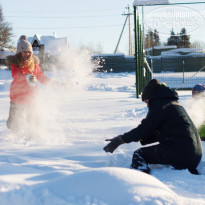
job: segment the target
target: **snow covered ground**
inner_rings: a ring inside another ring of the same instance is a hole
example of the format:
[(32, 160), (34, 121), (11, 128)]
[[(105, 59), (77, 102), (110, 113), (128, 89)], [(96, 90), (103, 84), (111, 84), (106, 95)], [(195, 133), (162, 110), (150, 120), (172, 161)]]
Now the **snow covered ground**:
[[(200, 205), (205, 204), (205, 160), (204, 155), (199, 166), (200, 175), (192, 175), (186, 170), (174, 170), (170, 167), (156, 165), (151, 167), (152, 171), (150, 175), (129, 169), (133, 152), (142, 145), (138, 143), (133, 143), (122, 145), (112, 154), (104, 153), (103, 148), (106, 144), (105, 139), (110, 138), (125, 132), (137, 126), (146, 115), (147, 111), (145, 104), (135, 97), (135, 73), (129, 73), (91, 73), (86, 67), (90, 64), (77, 60), (68, 64), (66, 69), (56, 72), (46, 72), (46, 75), (58, 81), (71, 81), (74, 85), (72, 89), (65, 88), (57, 89), (41, 86), (38, 111), (40, 112), (43, 125), (37, 138), (28, 137), (26, 134), (14, 135), (7, 130), (6, 123), (9, 107), (9, 86), (12, 79), (9, 70), (0, 70), (0, 204), (5, 205), (82, 205), (130, 205), (134, 204), (173, 205)], [(198, 126), (204, 119), (204, 102), (193, 103), (190, 93), (181, 94), (180, 101), (185, 107)], [(205, 142), (202, 147), (205, 148)], [(84, 67), (82, 70), (81, 63)]]

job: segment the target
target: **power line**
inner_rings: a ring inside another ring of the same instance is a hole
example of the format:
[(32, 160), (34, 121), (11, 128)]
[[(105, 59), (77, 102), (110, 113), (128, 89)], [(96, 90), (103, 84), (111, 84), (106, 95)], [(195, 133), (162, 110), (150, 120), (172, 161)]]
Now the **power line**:
[(94, 28), (98, 28), (113, 27), (118, 27), (123, 25), (121, 24), (119, 25), (111, 25), (97, 26), (81, 26), (77, 27), (79, 26), (73, 27), (49, 27), (45, 28), (45, 27), (41, 28), (37, 28), (29, 27), (31, 28), (25, 27), (17, 27), (14, 29), (79, 29)]
[(63, 19), (68, 18), (86, 18), (101, 17), (106, 17), (115, 16), (119, 16), (119, 14), (114, 14), (110, 15), (99, 15), (83, 16), (59, 16), (61, 17), (57, 16), (53, 17), (55, 16), (4, 16), (7, 18), (25, 18), (29, 19), (27, 18), (42, 19), (50, 19), (48, 18), (56, 19), (60, 19), (65, 18)]
[[(38, 10), (29, 10), (31, 11), (27, 10), (26, 11), (24, 10), (23, 9), (22, 12), (26, 13), (24, 12), (28, 13), (26, 12), (31, 13), (31, 12), (38, 13), (42, 13), (40, 12), (47, 13), (56, 13), (60, 12), (60, 13), (64, 12), (68, 13), (69, 12), (76, 12), (74, 13), (81, 12), (79, 13), (86, 12), (90, 12), (94, 11), (92, 12), (101, 11), (108, 11), (119, 10), (123, 8), (118, 8), (102, 9), (93, 9), (87, 10), (89, 9), (83, 10), (78, 10), (80, 9), (72, 10), (48, 10), (50, 11), (46, 10), (47, 11), (43, 10), (39, 10), (39, 7)], [(10, 12), (14, 13), (15, 12), (19, 12), (17, 13), (21, 12), (21, 11), (17, 10), (6, 10), (2, 8), (3, 11), (6, 12)]]

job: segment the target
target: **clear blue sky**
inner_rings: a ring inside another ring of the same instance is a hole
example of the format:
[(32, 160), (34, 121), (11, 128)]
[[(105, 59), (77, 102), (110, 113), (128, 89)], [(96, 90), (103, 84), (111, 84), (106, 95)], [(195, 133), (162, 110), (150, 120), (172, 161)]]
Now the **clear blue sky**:
[[(30, 37), (35, 35), (33, 34), (52, 35), (55, 31), (58, 37), (67, 37), (71, 48), (78, 48), (82, 46), (86, 46), (94, 48), (102, 47), (103, 53), (113, 53), (116, 46), (126, 17), (121, 14), (127, 13), (127, 9), (124, 7), (130, 6), (130, 11), (133, 12), (133, 4), (134, 0), (83, 0), (79, 1), (73, 0), (37, 0), (33, 1), (19, 0), (0, 0), (0, 4), (3, 10), (3, 14), (6, 21), (11, 23), (15, 37), (13, 39), (15, 45), (20, 35), (24, 34)], [(145, 32), (154, 25), (156, 29), (160, 32), (160, 39), (162, 43), (167, 41), (170, 35), (170, 31), (174, 28), (175, 34), (179, 33), (182, 27), (186, 27), (188, 33), (192, 42), (199, 41), (205, 43), (204, 37), (205, 23), (205, 4), (199, 4), (197, 5), (191, 5), (169, 6), (164, 9), (164, 7), (148, 7), (144, 8), (145, 18)], [(128, 34), (129, 28), (127, 23), (119, 47), (119, 52), (128, 54), (129, 46), (129, 39)], [(173, 3), (182, 2), (205, 2), (201, 0), (169, 0)], [(131, 15), (131, 25), (133, 31), (134, 17)], [(142, 11), (140, 7), (138, 11)]]
[[(132, 13), (133, 9), (133, 4), (134, 0), (83, 0), (79, 1), (73, 0), (37, 0), (33, 1), (23, 0), (0, 0), (0, 4), (3, 10), (3, 14), (6, 21), (11, 23), (15, 37), (13, 39), (15, 45), (20, 35), (25, 34), (29, 37), (37, 33), (44, 35), (52, 35), (55, 31), (58, 37), (68, 37), (70, 46), (76, 48), (82, 45), (93, 47), (95, 48), (100, 44), (104, 53), (113, 53), (120, 35), (125, 19), (126, 18), (122, 14), (128, 11), (124, 8), (129, 4)], [(123, 53), (128, 53), (128, 25), (127, 25), (119, 46), (119, 51)], [(133, 15), (131, 18), (131, 24), (133, 28)]]

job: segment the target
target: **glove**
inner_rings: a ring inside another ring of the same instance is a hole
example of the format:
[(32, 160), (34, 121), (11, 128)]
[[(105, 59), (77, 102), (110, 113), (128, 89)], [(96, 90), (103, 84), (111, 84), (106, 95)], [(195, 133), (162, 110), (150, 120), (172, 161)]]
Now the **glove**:
[(104, 141), (110, 141), (110, 143), (106, 146), (103, 148), (105, 152), (108, 152), (113, 153), (114, 150), (119, 146), (124, 143), (125, 143), (122, 139), (121, 135), (118, 136), (111, 139), (107, 139)]
[(30, 74), (29, 73), (26, 77), (26, 79), (29, 85), (33, 87), (36, 86), (37, 82), (37, 80), (35, 76)]
[(31, 82), (35, 82), (36, 79), (34, 75), (31, 75), (29, 79)]

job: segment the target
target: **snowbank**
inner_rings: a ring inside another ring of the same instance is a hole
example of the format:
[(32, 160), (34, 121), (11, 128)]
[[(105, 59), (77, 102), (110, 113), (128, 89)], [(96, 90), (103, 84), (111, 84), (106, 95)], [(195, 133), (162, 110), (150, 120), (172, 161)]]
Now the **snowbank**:
[(30, 205), (42, 204), (46, 205), (55, 204), (61, 205), (68, 204), (82, 205), (89, 204), (108, 204), (112, 205), (117, 204), (125, 204), (129, 205), (134, 204), (165, 204), (174, 205), (181, 204), (179, 197), (165, 185), (154, 177), (150, 175), (134, 170), (122, 168), (99, 168), (59, 177), (58, 179), (30, 187), (25, 187), (21, 190), (17, 190), (9, 194), (1, 194), (1, 200), (4, 205), (13, 203), (18, 204), (32, 204)]

